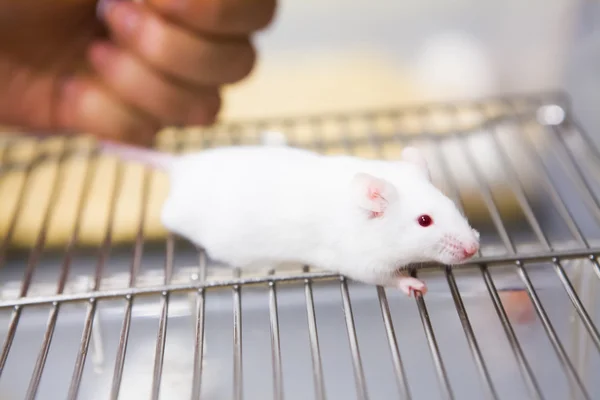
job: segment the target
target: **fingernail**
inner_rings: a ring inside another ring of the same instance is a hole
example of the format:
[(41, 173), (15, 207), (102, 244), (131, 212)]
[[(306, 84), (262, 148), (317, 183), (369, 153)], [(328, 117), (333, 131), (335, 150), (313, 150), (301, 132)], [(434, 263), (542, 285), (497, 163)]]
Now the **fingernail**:
[(99, 68), (103, 68), (111, 64), (110, 61), (112, 57), (115, 52), (114, 47), (106, 43), (97, 43), (91, 48), (90, 53), (90, 58), (92, 62), (95, 66)]
[(140, 14), (135, 5), (134, 2), (125, 0), (100, 0), (97, 4), (97, 15), (99, 19), (105, 22), (108, 21), (113, 23), (123, 30), (124, 33), (129, 33), (135, 30), (139, 24), (140, 18)]
[(99, 0), (97, 3), (96, 10), (96, 14), (97, 18), (103, 21), (105, 21), (107, 16), (114, 5), (123, 0)]
[(112, 9), (108, 15), (107, 13), (108, 18), (113, 18), (114, 23), (121, 27), (125, 33), (129, 34), (135, 31), (139, 25), (141, 16), (135, 5), (126, 3), (122, 3)]

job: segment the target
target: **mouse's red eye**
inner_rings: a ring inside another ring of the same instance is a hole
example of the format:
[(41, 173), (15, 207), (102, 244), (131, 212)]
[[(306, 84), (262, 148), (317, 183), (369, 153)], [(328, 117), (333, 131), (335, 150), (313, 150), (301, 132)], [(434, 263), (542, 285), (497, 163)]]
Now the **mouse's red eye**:
[(431, 225), (433, 221), (431, 217), (428, 215), (420, 215), (418, 219), (418, 223), (423, 227), (427, 227)]

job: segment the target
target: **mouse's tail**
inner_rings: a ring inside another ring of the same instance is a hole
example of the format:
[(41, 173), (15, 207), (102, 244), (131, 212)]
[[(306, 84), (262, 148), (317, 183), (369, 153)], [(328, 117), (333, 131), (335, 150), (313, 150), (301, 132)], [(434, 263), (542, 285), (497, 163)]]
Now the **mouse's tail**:
[(105, 154), (114, 155), (118, 157), (123, 161), (130, 162), (137, 162), (158, 169), (165, 170), (169, 168), (175, 156), (155, 150), (147, 149), (124, 144), (104, 141), (99, 142), (100, 151)]

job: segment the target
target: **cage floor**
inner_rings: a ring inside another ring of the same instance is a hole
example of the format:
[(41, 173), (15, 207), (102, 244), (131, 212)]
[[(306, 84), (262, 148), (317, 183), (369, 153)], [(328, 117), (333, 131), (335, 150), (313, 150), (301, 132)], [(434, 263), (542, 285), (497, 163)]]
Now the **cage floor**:
[[(261, 130), (284, 127), (294, 145), (390, 158), (407, 142), (426, 149), (434, 181), (460, 205), (482, 235), (481, 253), (469, 264), (454, 268), (429, 264), (413, 271), (428, 284), (429, 292), (410, 299), (393, 290), (356, 283), (325, 271), (307, 267), (299, 271), (238, 271), (212, 263), (208, 256), (178, 237), (147, 236), (149, 173), (142, 177), (133, 242), (113, 243), (114, 209), (124, 196), (123, 166), (114, 170), (107, 223), (100, 233), (100, 242), (80, 240), (79, 221), (95, 187), (85, 186), (76, 194), (74, 227), (63, 245), (47, 246), (51, 221), (59, 201), (63, 174), (71, 158), (85, 159), (85, 183), (101, 171), (93, 156), (63, 146), (56, 153), (44, 150), (25, 162), (12, 154), (21, 141), (10, 138), (4, 144), (0, 167), (0, 197), (17, 196), (2, 235), (0, 254), (0, 399), (199, 399), (531, 399), (600, 399), (600, 332), (600, 267), (596, 258), (600, 251), (599, 154), (576, 124), (561, 97), (533, 96), (487, 100), (460, 105), (432, 105), (419, 108), (347, 115), (322, 116), (300, 121), (263, 121), (242, 123), (207, 132), (189, 131), (166, 135), (165, 145), (177, 150), (254, 141)], [(39, 161), (55, 166), (35, 241), (13, 239), (27, 207), (23, 199)], [(431, 116), (457, 122), (465, 112), (470, 116), (465, 124), (446, 125), (446, 133), (437, 132)], [(2, 185), (16, 169), (25, 176), (17, 194)], [(334, 126), (348, 135), (332, 136), (325, 126)], [(411, 128), (404, 122), (411, 118), (418, 122)]]

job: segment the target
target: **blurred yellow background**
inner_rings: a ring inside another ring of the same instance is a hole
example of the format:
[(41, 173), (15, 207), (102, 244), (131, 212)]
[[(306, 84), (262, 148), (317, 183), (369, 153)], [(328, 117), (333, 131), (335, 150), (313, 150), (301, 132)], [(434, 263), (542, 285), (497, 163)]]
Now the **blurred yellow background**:
[[(451, 4), (386, 1), (374, 3), (361, 0), (312, 1), (282, 1), (276, 23), (257, 40), (260, 55), (254, 72), (244, 81), (225, 89), (221, 119), (224, 123), (246, 119), (284, 117), (393, 108), (436, 100), (448, 100), (486, 96), (501, 91), (528, 91), (550, 86), (559, 79), (561, 72), (560, 58), (568, 40), (569, 24), (556, 18), (568, 11), (568, 2), (543, 3), (536, 1), (521, 8), (518, 2), (504, 4), (503, 14), (497, 14), (497, 5), (479, 5), (462, 1)], [(90, 195), (81, 215), (79, 242), (86, 245), (99, 245), (105, 236), (117, 162), (104, 156), (95, 166), (83, 158), (70, 158), (58, 177), (56, 162), (46, 162), (34, 168), (27, 181), (23, 170), (8, 171), (0, 180), (0, 239), (10, 230), (16, 211), (20, 208), (11, 243), (18, 247), (32, 247), (38, 236), (53, 187), (60, 183), (55, 204), (49, 215), (46, 246), (64, 246), (72, 235), (77, 217), (77, 206), (86, 181), (87, 166), (93, 166), (93, 176), (89, 179)], [(148, 238), (162, 238), (166, 234), (159, 221), (160, 209), (168, 188), (168, 180), (160, 172), (149, 173), (149, 201), (142, 202), (144, 169), (131, 163), (125, 169), (113, 227), (113, 242), (121, 243), (133, 240), (137, 234), (142, 204), (146, 204), (144, 235)], [(210, 130), (184, 129), (177, 131), (170, 128), (161, 134), (161, 143), (168, 147), (173, 136), (216, 135), (221, 126)], [(24, 140), (5, 162), (31, 159), (37, 151), (33, 141)], [(487, 164), (488, 176), (500, 178), (497, 162), (483, 146), (478, 154)], [(501, 191), (498, 200), (501, 208), (509, 213), (518, 208), (511, 194)], [(533, 29), (529, 39), (508, 46), (498, 42), (498, 36), (509, 42), (527, 29)], [(478, 14), (481, 16), (470, 32), (454, 29)], [(476, 193), (476, 187), (466, 178), (461, 181), (462, 189)], [(65, 144), (57, 139), (43, 145), (58, 151)], [(372, 147), (366, 145), (358, 149), (359, 154), (373, 157)], [(455, 121), (437, 127), (441, 132), (457, 128)], [(80, 148), (90, 148), (91, 142), (81, 137)], [(329, 136), (339, 138), (346, 132), (337, 131)], [(25, 188), (24, 201), (18, 202), (19, 194)], [(483, 209), (481, 204), (473, 201), (469, 206)], [(400, 153), (397, 145), (391, 151), (390, 156)], [(518, 60), (528, 54), (528, 63)], [(308, 142), (314, 133), (306, 130)], [(528, 25), (517, 25), (527, 19)], [(531, 25), (534, 13), (536, 26)]]

